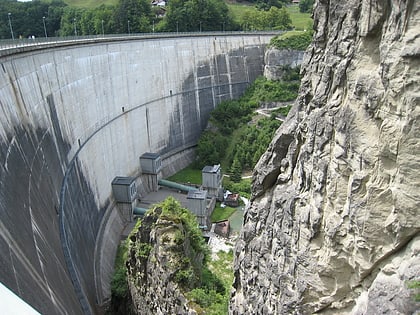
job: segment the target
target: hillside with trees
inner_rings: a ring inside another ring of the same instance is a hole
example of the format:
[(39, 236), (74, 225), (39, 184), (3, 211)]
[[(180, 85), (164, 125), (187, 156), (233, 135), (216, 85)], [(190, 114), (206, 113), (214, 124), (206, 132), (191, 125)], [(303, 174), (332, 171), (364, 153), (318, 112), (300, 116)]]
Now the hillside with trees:
[[(0, 39), (39, 37), (79, 36), (92, 35), (165, 32), (233, 31), (248, 30), (289, 30), (295, 28), (294, 18), (296, 5), (291, 6), (289, 1), (283, 0), (273, 0), (243, 1), (228, 2), (224, 0), (190, 0), (186, 1), (178, 0), (168, 1), (165, 6), (154, 5), (148, 0), (106, 0), (102, 1), (60, 0), (35, 0), (28, 2), (20, 2), (16, 0), (0, 1)], [(308, 13), (299, 13), (299, 19), (303, 18), (307, 25), (310, 20)], [(311, 9), (305, 6), (305, 12)]]

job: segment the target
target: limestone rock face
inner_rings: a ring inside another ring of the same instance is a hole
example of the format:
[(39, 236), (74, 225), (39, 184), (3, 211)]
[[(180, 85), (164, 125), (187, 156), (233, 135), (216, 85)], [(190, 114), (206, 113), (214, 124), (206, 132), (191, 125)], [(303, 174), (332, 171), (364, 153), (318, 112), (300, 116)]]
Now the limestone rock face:
[(230, 314), (379, 314), (413, 314), (420, 309), (406, 285), (407, 281), (420, 278), (420, 105), (420, 2), (413, 0), (390, 1), (368, 0), (318, 0), (314, 9), (314, 40), (306, 52), (302, 68), (303, 77), (300, 94), (291, 112), (256, 167), (253, 176), (253, 192), (251, 204), (245, 215), (243, 230), (235, 250), (235, 280), (230, 307)]
[(196, 314), (195, 310), (189, 308), (187, 299), (184, 295), (180, 285), (180, 278), (177, 280), (180, 271), (193, 267), (197, 269), (201, 268), (203, 256), (192, 257), (190, 244), (185, 235), (185, 230), (183, 224), (160, 216), (160, 209), (157, 208), (145, 216), (139, 229), (130, 235), (130, 243), (127, 263), (129, 288), (135, 314), (148, 315), (164, 315), (169, 314), (192, 315)]
[(281, 79), (285, 67), (294, 68), (301, 65), (303, 59), (304, 51), (295, 50), (287, 49), (282, 49), (282, 50), (272, 47), (267, 50), (264, 59), (264, 75), (267, 79), (272, 80), (276, 80)]

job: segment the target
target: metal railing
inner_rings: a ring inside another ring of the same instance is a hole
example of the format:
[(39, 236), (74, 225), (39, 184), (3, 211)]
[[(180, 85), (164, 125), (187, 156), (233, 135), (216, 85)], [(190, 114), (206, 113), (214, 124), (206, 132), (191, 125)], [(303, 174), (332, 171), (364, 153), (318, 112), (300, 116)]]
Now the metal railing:
[(64, 46), (86, 44), (94, 42), (107, 42), (118, 41), (135, 40), (159, 38), (190, 37), (205, 36), (247, 36), (270, 35), (274, 36), (280, 34), (284, 31), (260, 31), (256, 32), (244, 31), (220, 31), (218, 32), (189, 32), (143, 33), (119, 34), (94, 35), (59, 37), (44, 37), (0, 40), (0, 56), (10, 55), (12, 54), (35, 50)]

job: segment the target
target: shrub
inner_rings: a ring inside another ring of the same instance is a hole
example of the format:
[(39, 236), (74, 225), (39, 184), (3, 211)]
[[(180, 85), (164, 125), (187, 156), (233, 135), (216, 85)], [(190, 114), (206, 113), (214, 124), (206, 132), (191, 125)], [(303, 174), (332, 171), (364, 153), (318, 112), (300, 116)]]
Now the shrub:
[(119, 246), (117, 250), (117, 254), (115, 262), (114, 273), (111, 280), (111, 292), (113, 297), (120, 298), (124, 298), (127, 296), (128, 292), (127, 274), (127, 270), (125, 262), (127, 258), (127, 247), (125, 243)]
[(291, 32), (282, 34), (273, 38), (270, 42), (270, 46), (274, 46), (278, 49), (285, 49), (304, 50), (308, 47), (312, 40), (312, 32), (306, 31), (308, 32)]

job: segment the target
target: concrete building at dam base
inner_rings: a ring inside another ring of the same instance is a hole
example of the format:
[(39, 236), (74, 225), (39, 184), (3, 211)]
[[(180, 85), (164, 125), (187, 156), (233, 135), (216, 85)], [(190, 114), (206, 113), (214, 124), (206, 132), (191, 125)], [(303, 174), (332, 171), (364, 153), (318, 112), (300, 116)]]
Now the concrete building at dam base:
[[(64, 41), (24, 47), (15, 47), (0, 53), (0, 282), (40, 314), (98, 314), (102, 304), (110, 298), (110, 282), (116, 251), (122, 231), (135, 211), (142, 212), (137, 199), (157, 189), (159, 181), (187, 166), (195, 159), (194, 150), (201, 132), (206, 128), (210, 113), (220, 101), (238, 98), (255, 79), (263, 73), (265, 49), (274, 33), (202, 34), (152, 36), (138, 36)], [(201, 195), (191, 197), (192, 202), (200, 203)], [(206, 194), (217, 196), (218, 191), (209, 189)]]

